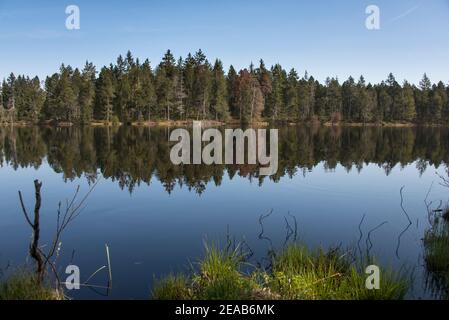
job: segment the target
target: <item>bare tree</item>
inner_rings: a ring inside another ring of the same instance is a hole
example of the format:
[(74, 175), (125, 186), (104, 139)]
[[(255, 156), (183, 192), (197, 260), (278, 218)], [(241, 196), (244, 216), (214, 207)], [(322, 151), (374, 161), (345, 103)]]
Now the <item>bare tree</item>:
[(75, 193), (70, 201), (67, 200), (64, 209), (60, 201), (59, 206), (58, 204), (56, 231), (53, 239), (48, 251), (44, 252), (39, 245), (40, 235), (40, 211), (42, 199), (41, 196), (41, 191), (42, 183), (37, 180), (34, 181), (35, 191), (35, 198), (34, 217), (33, 222), (31, 219), (27, 209), (26, 209), (21, 191), (18, 192), (22, 210), (26, 220), (32, 229), (33, 235), (29, 250), (30, 255), (36, 262), (37, 267), (36, 270), (37, 278), (39, 285), (43, 280), (48, 267), (51, 269), (57, 281), (59, 288), (60, 282), (56, 267), (56, 260), (59, 249), (61, 237), (63, 232), (72, 221), (80, 214), (87, 199), (97, 184), (99, 180), (95, 182), (85, 196), (77, 203), (80, 187), (78, 186)]

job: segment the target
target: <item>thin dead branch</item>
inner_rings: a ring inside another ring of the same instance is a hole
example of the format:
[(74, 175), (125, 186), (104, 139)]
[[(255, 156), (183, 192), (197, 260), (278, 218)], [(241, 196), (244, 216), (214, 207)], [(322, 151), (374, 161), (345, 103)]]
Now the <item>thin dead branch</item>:
[(97, 180), (78, 204), (76, 200), (79, 194), (80, 189), (79, 185), (70, 201), (66, 200), (66, 205), (64, 209), (62, 208), (61, 201), (58, 205), (55, 234), (48, 251), (44, 252), (39, 246), (40, 234), (40, 212), (42, 199), (41, 194), (42, 183), (37, 180), (34, 181), (35, 191), (34, 221), (32, 221), (25, 205), (21, 191), (18, 192), (21, 206), (23, 213), (27, 222), (33, 230), (33, 236), (29, 251), (31, 256), (36, 262), (37, 267), (36, 272), (39, 284), (43, 281), (47, 269), (50, 268), (57, 282), (59, 288), (61, 284), (56, 267), (56, 262), (58, 257), (61, 244), (61, 237), (64, 231), (71, 222), (79, 216), (88, 197), (99, 182), (99, 178)]

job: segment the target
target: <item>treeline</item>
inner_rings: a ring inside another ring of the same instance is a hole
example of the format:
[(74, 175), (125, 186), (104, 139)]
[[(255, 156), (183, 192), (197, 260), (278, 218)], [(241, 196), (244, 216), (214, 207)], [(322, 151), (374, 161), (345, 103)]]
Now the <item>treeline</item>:
[(171, 130), (167, 127), (120, 126), (106, 127), (81, 126), (63, 128), (41, 127), (0, 127), (0, 166), (9, 166), (14, 169), (33, 167), (37, 169), (45, 163), (69, 180), (84, 177), (93, 182), (99, 174), (131, 192), (139, 185), (160, 182), (167, 192), (171, 192), (177, 187), (185, 187), (201, 194), (210, 185), (220, 185), (227, 176), (231, 179), (240, 176), (261, 184), (267, 181), (276, 181), (299, 174), (306, 175), (317, 167), (322, 166), (328, 170), (333, 170), (341, 166), (348, 171), (355, 170), (360, 171), (369, 164), (381, 167), (388, 176), (395, 167), (416, 166), (421, 175), (430, 166), (449, 165), (449, 129), (445, 127), (387, 128), (371, 126), (365, 127), (318, 126), (286, 126), (279, 131), (279, 169), (277, 174), (269, 177), (259, 176), (259, 167), (255, 165), (174, 165), (170, 160), (170, 151), (173, 144), (167, 140)]
[(11, 75), (2, 82), (0, 105), (0, 122), (24, 121), (31, 122), (48, 121), (78, 123), (87, 123), (98, 121), (129, 123), (139, 121), (166, 120), (188, 120), (192, 119), (225, 121), (235, 119), (248, 123), (261, 120), (298, 122), (305, 121), (357, 122), (361, 123), (380, 122), (400, 122), (441, 123), (449, 119), (449, 87), (442, 82), (433, 85), (425, 73), (418, 87), (407, 82), (400, 85), (392, 74), (379, 84), (366, 83), (362, 75), (357, 81), (351, 77), (342, 83), (336, 78), (329, 78), (322, 84), (306, 73), (302, 78), (294, 69), (287, 71), (278, 64), (268, 69), (262, 60), (257, 68), (253, 64), (239, 72), (232, 66), (225, 73), (221, 60), (216, 60), (212, 65), (201, 50), (194, 54), (177, 60), (169, 50), (154, 70), (148, 60), (141, 62), (128, 52), (125, 57), (119, 56), (116, 63), (97, 71), (92, 63), (87, 62), (82, 70), (62, 65), (59, 72), (47, 77), (43, 86), (38, 78)]

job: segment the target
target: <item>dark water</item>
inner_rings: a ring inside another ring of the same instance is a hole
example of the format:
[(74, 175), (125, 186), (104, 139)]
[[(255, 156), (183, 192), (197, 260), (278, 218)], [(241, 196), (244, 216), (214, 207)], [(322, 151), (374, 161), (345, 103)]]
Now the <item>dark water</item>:
[[(114, 286), (108, 298), (144, 299), (149, 297), (153, 279), (172, 272), (184, 271), (202, 255), (205, 241), (215, 241), (225, 245), (228, 234), (245, 241), (254, 253), (253, 262), (262, 261), (270, 246), (281, 248), (289, 232), (285, 218), (293, 225), (296, 216), (299, 239), (311, 247), (339, 245), (348, 246), (376, 255), (383, 265), (397, 267), (406, 266), (413, 271), (414, 284), (408, 298), (433, 297), (425, 284), (428, 275), (424, 266), (422, 237), (429, 226), (424, 199), (432, 184), (429, 200), (437, 204), (449, 200), (448, 189), (440, 185), (436, 172), (445, 174), (449, 156), (449, 130), (442, 128), (329, 128), (290, 127), (279, 130), (279, 169), (277, 177), (259, 178), (255, 166), (173, 166), (170, 161), (169, 129), (165, 128), (0, 128), (0, 269), (26, 264), (31, 232), (20, 209), (17, 191), (22, 189), (29, 209), (34, 205), (33, 179), (43, 181), (42, 230), (41, 245), (49, 242), (55, 230), (57, 203), (71, 197), (77, 186), (81, 185), (81, 194), (87, 192), (94, 181), (100, 179), (81, 215), (69, 227), (63, 235), (59, 265), (61, 273), (71, 261), (80, 267), (82, 281), (106, 263), (105, 244), (110, 246)], [(103, 298), (104, 291), (86, 288), (70, 294), (76, 298)], [(274, 213), (264, 221), (264, 236), (260, 237), (259, 217), (272, 209)], [(100, 272), (90, 283), (107, 285), (107, 272)], [(404, 207), (412, 222), (411, 227), (401, 207), (400, 189), (404, 186)], [(380, 224), (384, 225), (370, 233), (371, 246), (367, 238), (369, 231)], [(361, 239), (359, 225), (364, 215)]]

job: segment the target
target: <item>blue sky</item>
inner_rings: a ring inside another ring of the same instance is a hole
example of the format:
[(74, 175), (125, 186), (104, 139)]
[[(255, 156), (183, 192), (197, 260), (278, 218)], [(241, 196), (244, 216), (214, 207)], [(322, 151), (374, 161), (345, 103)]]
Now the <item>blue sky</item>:
[[(256, 64), (261, 57), (269, 65), (279, 62), (286, 68), (295, 67), (301, 75), (306, 70), (320, 80), (324, 80), (327, 76), (337, 76), (344, 81), (349, 75), (357, 76), (363, 73), (368, 81), (380, 82), (392, 71), (400, 82), (405, 78), (416, 84), (426, 71), (432, 80), (449, 82), (449, 0), (339, 0), (316, 0), (310, 1), (276, 0), (192, 0), (104, 1), (64, 0), (51, 1), (0, 0), (0, 78), (5, 77), (10, 71), (43, 77), (57, 71), (62, 62), (80, 67), (87, 59), (100, 66), (114, 62), (120, 53), (125, 53), (129, 49), (139, 58), (149, 58), (154, 66), (169, 47), (177, 57), (202, 48), (210, 60), (221, 58), (227, 68), (231, 64), (238, 68), (246, 67), (253, 60)], [(73, 4), (79, 6), (81, 13), (81, 29), (69, 31), (65, 27), (65, 7)], [(381, 29), (373, 31), (365, 28), (365, 9), (370, 3), (380, 7)]]

